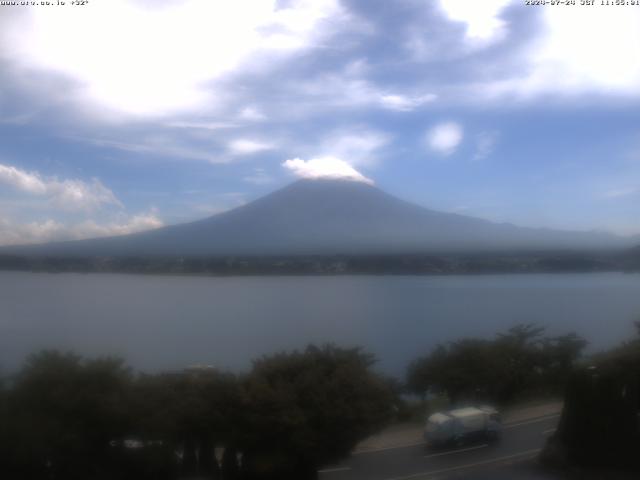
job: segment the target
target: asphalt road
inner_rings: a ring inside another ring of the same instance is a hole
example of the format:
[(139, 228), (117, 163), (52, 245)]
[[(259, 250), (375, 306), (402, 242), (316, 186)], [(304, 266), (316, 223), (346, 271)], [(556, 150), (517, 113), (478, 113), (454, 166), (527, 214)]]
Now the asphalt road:
[(431, 451), (423, 444), (404, 447), (384, 449), (355, 454), (341, 464), (325, 468), (319, 471), (320, 480), (419, 480), (452, 478), (480, 480), (500, 478), (518, 480), (548, 479), (555, 478), (535, 469), (535, 459), (547, 438), (555, 429), (559, 415), (553, 415), (510, 424), (505, 424), (501, 441), (494, 443), (476, 443), (464, 445), (454, 449)]

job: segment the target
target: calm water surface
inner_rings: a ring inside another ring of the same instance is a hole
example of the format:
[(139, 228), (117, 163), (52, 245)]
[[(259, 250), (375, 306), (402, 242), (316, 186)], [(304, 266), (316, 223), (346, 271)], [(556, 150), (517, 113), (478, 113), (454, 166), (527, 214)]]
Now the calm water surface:
[(9, 371), (18, 367), (28, 353), (43, 348), (71, 349), (87, 355), (112, 354), (123, 356), (133, 367), (145, 370), (175, 369), (199, 362), (235, 370), (248, 368), (251, 358), (278, 350), (303, 347), (310, 342), (333, 342), (344, 346), (361, 345), (378, 356), (381, 370), (400, 375), (410, 360), (427, 351), (437, 343), (467, 336), (488, 337), (519, 322), (536, 322), (547, 327), (550, 333), (578, 332), (590, 341), (592, 349), (606, 348), (634, 334), (633, 320), (640, 319), (640, 275), (618, 274), (459, 276), (438, 277), (430, 276), (248, 277), (185, 277), (97, 274), (45, 274), (0, 272), (0, 368)]

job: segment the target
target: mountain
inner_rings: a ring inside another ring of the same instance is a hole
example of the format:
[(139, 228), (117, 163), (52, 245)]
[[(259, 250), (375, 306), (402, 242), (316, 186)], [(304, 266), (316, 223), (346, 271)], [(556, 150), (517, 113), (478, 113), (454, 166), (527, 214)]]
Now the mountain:
[(175, 256), (341, 254), (374, 254), (467, 252), (575, 249), (587, 250), (626, 247), (631, 240), (605, 233), (564, 231), (518, 227), (510, 224), (500, 224), (461, 215), (434, 211), (403, 201), (367, 184), (341, 180), (301, 180), (244, 206), (195, 222), (171, 226), (125, 236), (15, 247), (0, 249), (0, 253), (60, 256), (138, 256), (161, 255)]

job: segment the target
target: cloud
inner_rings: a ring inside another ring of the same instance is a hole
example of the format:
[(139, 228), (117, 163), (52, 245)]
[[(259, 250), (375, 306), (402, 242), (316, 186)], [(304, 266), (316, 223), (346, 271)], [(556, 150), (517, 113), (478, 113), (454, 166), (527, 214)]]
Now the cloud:
[(319, 74), (314, 73), (311, 78), (298, 79), (288, 84), (288, 90), (296, 95), (307, 110), (313, 110), (312, 113), (339, 108), (351, 109), (358, 108), (375, 108), (403, 112), (412, 111), (436, 100), (438, 96), (432, 92), (424, 93), (422, 88), (402, 90), (397, 88), (390, 89), (377, 85), (368, 78), (374, 71), (367, 61), (362, 59), (353, 59), (341, 68), (336, 70), (323, 71)]
[(265, 151), (274, 149), (276, 147), (272, 144), (260, 141), (248, 139), (237, 139), (232, 141), (228, 144), (228, 148), (231, 153), (238, 155), (249, 155)]
[(166, 123), (166, 126), (174, 128), (191, 129), (199, 129), (203, 130), (216, 131), (222, 129), (234, 128), (238, 126), (238, 125), (232, 123), (224, 122), (200, 122), (178, 121)]
[(385, 108), (396, 111), (405, 112), (412, 111), (425, 104), (433, 102), (437, 99), (437, 95), (433, 94), (429, 94), (418, 96), (410, 96), (398, 94), (385, 94), (380, 96), (380, 104)]
[(242, 120), (253, 121), (253, 122), (266, 120), (267, 117), (258, 109), (254, 107), (244, 107), (240, 112), (237, 117)]
[(167, 135), (153, 134), (154, 135), (140, 136), (136, 141), (107, 139), (101, 138), (82, 138), (81, 140), (97, 146), (117, 149), (143, 155), (150, 155), (180, 159), (199, 160), (205, 161), (216, 164), (219, 163), (227, 163), (233, 160), (226, 156), (217, 154), (213, 145), (206, 145), (199, 144), (193, 141), (185, 141), (174, 139)]
[(44, 182), (37, 173), (30, 173), (16, 168), (12, 166), (0, 164), (0, 182), (7, 184), (17, 189), (31, 194), (42, 195), (47, 194), (47, 187)]
[(472, 159), (477, 161), (482, 160), (488, 157), (493, 151), (498, 141), (499, 137), (499, 133), (495, 131), (485, 131), (477, 135), (476, 140), (476, 150)]
[(268, 184), (273, 182), (273, 178), (268, 175), (262, 168), (255, 168), (253, 173), (242, 178), (244, 181), (250, 183), (257, 185), (263, 185)]
[(464, 23), (466, 28), (465, 37), (469, 42), (473, 42), (477, 45), (480, 42), (487, 42), (503, 38), (506, 32), (506, 22), (499, 17), (506, 6), (513, 0), (439, 0), (439, 6), (449, 20)]
[(123, 206), (110, 189), (106, 188), (98, 179), (94, 178), (89, 182), (85, 182), (80, 180), (62, 180), (64, 181), (52, 180), (47, 183), (48, 193), (56, 204), (64, 208), (89, 210), (93, 210), (104, 205), (112, 205)]
[(130, 234), (163, 226), (163, 222), (153, 213), (129, 216), (121, 215), (113, 221), (101, 224), (91, 220), (69, 225), (50, 219), (39, 222), (17, 223), (5, 218), (0, 218), (0, 245), (12, 245), (38, 243), (53, 241), (73, 240)]
[(355, 108), (380, 105), (380, 98), (385, 94), (380, 90), (374, 87), (365, 77), (369, 72), (369, 67), (366, 61), (361, 59), (356, 59), (349, 62), (341, 69), (322, 72), (307, 79), (297, 79), (289, 84), (290, 89), (300, 98), (312, 103), (312, 108), (334, 109), (339, 108)]
[(353, 168), (350, 164), (345, 161), (335, 157), (321, 157), (308, 160), (303, 160), (299, 158), (289, 159), (282, 163), (282, 166), (294, 173), (298, 177), (306, 179), (334, 179), (347, 180), (366, 183), (372, 185), (374, 184), (373, 180), (369, 179)]
[(502, 78), (496, 78), (480, 85), (479, 93), (490, 99), (502, 98), (506, 95), (515, 95), (523, 99), (528, 100), (547, 94), (560, 95), (569, 98), (595, 93), (610, 96), (640, 96), (640, 51), (630, 46), (640, 44), (640, 8), (610, 8), (602, 5), (583, 8), (556, 9), (552, 8), (541, 9), (542, 28), (519, 53), (520, 62), (504, 70), (507, 74)]
[(427, 146), (432, 150), (438, 153), (446, 156), (452, 154), (457, 148), (461, 142), (464, 136), (462, 126), (455, 122), (447, 122), (436, 125), (427, 132), (426, 139)]
[(209, 0), (189, 0), (161, 5), (135, 3), (125, 0), (94, 1), (82, 8), (38, 8), (24, 9), (3, 27), (0, 39), (2, 44), (12, 46), (3, 53), (12, 65), (23, 71), (46, 72), (72, 80), (69, 86), (75, 99), (82, 105), (92, 105), (115, 112), (147, 116), (160, 116), (185, 111), (209, 109), (227, 100), (228, 95), (210, 90), (211, 82), (244, 67), (254, 69), (272, 64), (279, 59), (314, 45), (323, 37), (326, 18), (335, 20), (343, 13), (338, 0), (292, 0), (284, 6), (276, 0), (238, 0), (231, 2), (213, 2)]
[[(549, 80), (552, 73), (557, 88), (582, 90), (592, 87), (598, 87), (609, 90), (632, 90), (640, 94), (640, 52), (631, 45), (640, 45), (640, 10), (624, 8), (612, 9), (596, 8), (584, 8), (569, 12), (553, 9), (546, 9), (545, 16), (547, 27), (547, 35), (542, 41), (541, 49), (532, 56), (532, 62), (537, 66), (539, 82)], [(537, 88), (545, 88), (542, 84)]]
[(317, 156), (342, 158), (347, 160), (351, 165), (370, 165), (375, 163), (378, 151), (390, 143), (391, 137), (387, 133), (360, 127), (345, 128), (339, 132), (331, 134), (324, 139), (320, 147), (321, 153)]
[(60, 180), (56, 177), (44, 178), (37, 172), (28, 172), (9, 165), (0, 164), (0, 182), (10, 186), (19, 191), (32, 195), (46, 197), (60, 208), (72, 210), (94, 210), (104, 205), (110, 205), (123, 206), (112, 191), (105, 187), (98, 179), (94, 178), (89, 182), (75, 179)]

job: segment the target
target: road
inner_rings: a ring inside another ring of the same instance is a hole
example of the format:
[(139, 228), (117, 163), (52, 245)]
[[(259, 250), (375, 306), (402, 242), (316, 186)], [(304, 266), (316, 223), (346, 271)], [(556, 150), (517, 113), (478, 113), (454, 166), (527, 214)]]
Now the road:
[(533, 465), (532, 461), (540, 451), (546, 439), (555, 429), (560, 415), (555, 414), (505, 425), (501, 441), (494, 443), (475, 443), (448, 450), (431, 451), (423, 444), (383, 449), (355, 454), (341, 464), (325, 468), (319, 471), (320, 480), (421, 480), (450, 478), (481, 479), (541, 479), (554, 478), (541, 473), (536, 473), (534, 468), (523, 468), (523, 465)]

